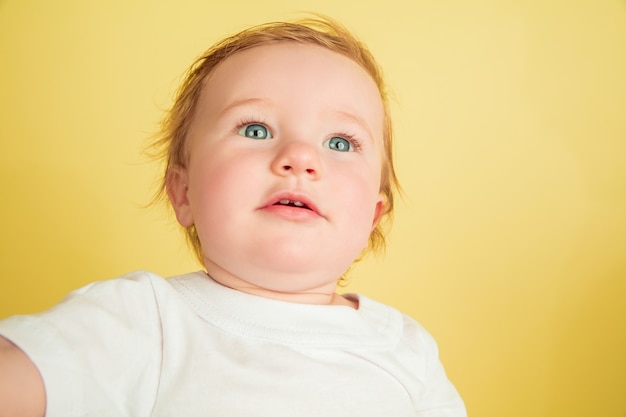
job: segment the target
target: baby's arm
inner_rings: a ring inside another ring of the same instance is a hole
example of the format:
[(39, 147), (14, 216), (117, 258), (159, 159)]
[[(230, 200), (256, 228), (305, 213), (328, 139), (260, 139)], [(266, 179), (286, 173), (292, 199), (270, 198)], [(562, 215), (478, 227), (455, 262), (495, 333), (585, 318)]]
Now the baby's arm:
[(0, 417), (44, 417), (45, 411), (46, 396), (42, 378), (34, 364), (24, 352), (5, 338), (0, 335)]

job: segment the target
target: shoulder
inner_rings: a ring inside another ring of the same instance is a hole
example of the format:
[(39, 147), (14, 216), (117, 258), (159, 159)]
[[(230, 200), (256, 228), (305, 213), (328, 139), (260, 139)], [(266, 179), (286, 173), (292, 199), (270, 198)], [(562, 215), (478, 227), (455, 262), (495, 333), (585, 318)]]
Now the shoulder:
[(99, 293), (111, 293), (122, 292), (131, 295), (141, 293), (147, 291), (151, 291), (155, 286), (159, 286), (165, 279), (159, 275), (146, 271), (141, 270), (128, 273), (115, 278), (105, 280), (95, 281), (78, 289), (73, 291), (66, 296), (63, 301), (79, 296), (88, 295), (95, 295)]
[(370, 312), (377, 312), (372, 316), (377, 317), (378, 325), (387, 328), (386, 333), (393, 336), (394, 344), (389, 354), (377, 359), (381, 367), (389, 371), (408, 392), (419, 416), (439, 416), (462, 417), (466, 416), (465, 407), (461, 398), (453, 385), (448, 379), (440, 359), (438, 346), (432, 335), (416, 320), (392, 307), (358, 296), (364, 309)]
[[(46, 387), (48, 409), (51, 415), (68, 415), (68, 408), (81, 411), (80, 415), (92, 415), (86, 410), (105, 409), (112, 404), (131, 404), (129, 398), (137, 399), (133, 415), (147, 415), (158, 387), (162, 354), (163, 326), (162, 319), (163, 305), (169, 299), (175, 299), (175, 291), (164, 277), (145, 271), (136, 271), (113, 279), (94, 282), (70, 293), (57, 305), (41, 313), (27, 316), (16, 316), (0, 321), (0, 333), (23, 351), (37, 367)], [(121, 374), (126, 376), (113, 386), (102, 382), (118, 380)]]
[(396, 343), (405, 344), (413, 350), (422, 352), (425, 348), (430, 351), (437, 349), (435, 340), (425, 328), (417, 321), (408, 315), (391, 306), (371, 299), (362, 295), (353, 295), (359, 298), (359, 311), (362, 317), (372, 325), (383, 331), (390, 337), (394, 338)]
[(403, 339), (411, 349), (418, 351), (425, 351), (438, 357), (438, 346), (435, 339), (423, 325), (408, 315), (403, 313), (401, 314), (403, 327)]
[(176, 291), (165, 278), (147, 271), (135, 271), (116, 278), (94, 282), (71, 292), (52, 308), (37, 314), (10, 317), (0, 322), (0, 334), (6, 337), (25, 350), (29, 346), (38, 351), (42, 340), (54, 341), (60, 345), (69, 346), (73, 344), (79, 346), (90, 340), (108, 339), (112, 342), (120, 343), (145, 337), (152, 339), (160, 337), (161, 330), (162, 306), (168, 300), (176, 298)]
[(82, 304), (94, 304), (115, 306), (115, 308), (130, 309), (136, 308), (142, 305), (158, 303), (159, 299), (173, 295), (177, 292), (172, 284), (176, 280), (184, 281), (186, 277), (193, 277), (195, 273), (170, 278), (166, 278), (151, 272), (139, 270), (112, 279), (96, 281), (69, 293), (57, 306), (53, 307), (51, 311), (70, 305), (77, 307)]
[(369, 321), (375, 323), (380, 329), (384, 329), (388, 336), (394, 340), (396, 353), (398, 353), (401, 360), (408, 360), (413, 362), (412, 366), (420, 365), (425, 366), (430, 363), (436, 363), (438, 360), (438, 347), (436, 342), (432, 335), (417, 320), (393, 307), (370, 299), (359, 294), (360, 304)]
[(156, 288), (166, 285), (164, 279), (154, 274), (143, 271), (137, 271), (113, 279), (94, 282), (71, 292), (56, 305), (49, 309), (40, 313), (26, 316), (14, 316), (0, 322), (0, 333), (12, 340), (18, 345), (31, 343), (36, 344), (39, 338), (45, 337), (51, 340), (59, 340), (83, 338), (90, 334), (123, 331), (121, 324), (128, 324), (139, 321), (146, 321), (146, 317), (153, 316), (155, 312), (155, 298)]

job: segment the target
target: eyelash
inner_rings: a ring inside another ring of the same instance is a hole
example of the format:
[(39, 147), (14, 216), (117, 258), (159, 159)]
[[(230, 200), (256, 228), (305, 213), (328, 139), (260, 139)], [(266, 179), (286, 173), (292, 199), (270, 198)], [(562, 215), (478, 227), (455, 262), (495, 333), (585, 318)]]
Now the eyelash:
[(354, 134), (346, 133), (345, 131), (341, 133), (336, 133), (330, 136), (330, 138), (335, 137), (339, 137), (344, 139), (351, 143), (352, 146), (355, 152), (359, 152), (362, 148), (360, 140), (356, 138)]
[(269, 130), (271, 130), (266, 122), (262, 121), (264, 119), (258, 118), (247, 118), (245, 119), (241, 119), (237, 124), (234, 130), (236, 132), (243, 128), (244, 127), (253, 124), (258, 124), (264, 126)]
[[(350, 142), (355, 152), (360, 151), (362, 148), (361, 142), (354, 134), (348, 133), (345, 131), (340, 131), (329, 136), (329, 139), (333, 137), (339, 137), (344, 139)], [(253, 124), (259, 124), (264, 126), (271, 132), (272, 129), (269, 128), (267, 123), (261, 118), (246, 118), (241, 120), (237, 124), (234, 130), (236, 132), (248, 125)]]

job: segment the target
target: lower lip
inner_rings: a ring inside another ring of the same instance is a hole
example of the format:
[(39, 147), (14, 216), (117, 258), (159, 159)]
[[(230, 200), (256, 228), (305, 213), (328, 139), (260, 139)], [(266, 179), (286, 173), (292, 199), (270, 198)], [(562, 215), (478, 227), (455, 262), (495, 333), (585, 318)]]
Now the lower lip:
[(322, 218), (321, 216), (313, 210), (291, 206), (283, 205), (273, 205), (262, 208), (262, 211), (285, 219), (293, 221), (310, 221)]

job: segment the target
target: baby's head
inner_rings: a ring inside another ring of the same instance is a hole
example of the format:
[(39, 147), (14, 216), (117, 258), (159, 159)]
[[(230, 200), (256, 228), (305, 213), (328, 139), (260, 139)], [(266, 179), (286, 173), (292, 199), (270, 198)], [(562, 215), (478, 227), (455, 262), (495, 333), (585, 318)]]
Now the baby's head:
[[(190, 139), (195, 121), (199, 117), (205, 117), (198, 114), (199, 102), (205, 87), (217, 68), (222, 64), (237, 54), (256, 48), (286, 43), (308, 45), (319, 47), (342, 55), (354, 62), (366, 72), (377, 87), (382, 109), (382, 145), (378, 146), (380, 169), (380, 182), (378, 190), (381, 196), (378, 212), (370, 233), (367, 246), (372, 250), (382, 249), (385, 243), (384, 226), (392, 214), (394, 193), (398, 185), (394, 169), (392, 155), (392, 129), (386, 89), (380, 69), (368, 49), (341, 25), (329, 19), (305, 19), (290, 23), (271, 23), (250, 28), (217, 43), (196, 60), (190, 68), (171, 109), (162, 123), (161, 133), (156, 144), (165, 162), (165, 170), (159, 197), (164, 197), (168, 192), (171, 201), (177, 199), (172, 190), (178, 184), (185, 183), (187, 179), (181, 179), (179, 167), (188, 167), (191, 155)], [(206, 261), (206, 255), (194, 221), (190, 220), (186, 221), (179, 216), (179, 220), (186, 229), (187, 237), (201, 263)], [(238, 133), (254, 138), (259, 135), (271, 135), (265, 129), (266, 120), (249, 120), (245, 126), (246, 130)], [(299, 85), (292, 85), (292, 89), (296, 90)], [(176, 211), (177, 201), (172, 201)], [(211, 197), (219, 200), (220, 195)], [(323, 79), (315, 81), (325, 83)]]

